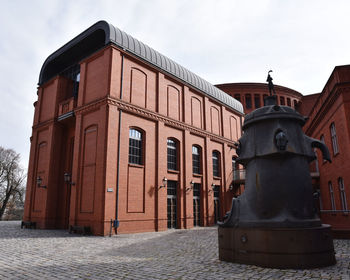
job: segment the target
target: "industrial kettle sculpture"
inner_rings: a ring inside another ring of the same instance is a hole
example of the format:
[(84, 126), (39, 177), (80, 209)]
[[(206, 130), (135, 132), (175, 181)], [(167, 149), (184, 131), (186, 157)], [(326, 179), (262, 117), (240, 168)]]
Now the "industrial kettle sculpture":
[(265, 106), (254, 111), (246, 116), (243, 127), (244, 134), (239, 140), (237, 151), (238, 157), (237, 161), (246, 168), (245, 192), (240, 196), (233, 199), (231, 209), (223, 223), (219, 224), (219, 258), (226, 261), (258, 265), (266, 267), (281, 268), (303, 268), (320, 267), (335, 264), (334, 248), (329, 225), (322, 225), (317, 213), (314, 201), (309, 164), (315, 157), (314, 148), (319, 148), (322, 152), (324, 159), (330, 161), (329, 151), (325, 144), (304, 134), (302, 128), (306, 119), (290, 107), (276, 105), (276, 96), (271, 95), (265, 101)]

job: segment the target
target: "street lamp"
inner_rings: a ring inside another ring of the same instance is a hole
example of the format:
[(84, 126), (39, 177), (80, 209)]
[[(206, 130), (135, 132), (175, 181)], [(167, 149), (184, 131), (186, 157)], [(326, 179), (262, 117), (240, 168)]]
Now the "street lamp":
[(164, 188), (162, 187), (166, 188), (168, 179), (165, 177), (162, 179), (163, 186), (162, 184), (159, 188), (159, 189)]
[(39, 175), (36, 180), (37, 186), (39, 188), (45, 188), (47, 187), (43, 185), (42, 187), (42, 179)]
[(67, 172), (65, 172), (64, 175), (64, 182), (70, 185), (75, 185), (74, 181), (73, 183), (72, 180), (71, 173)]
[(193, 180), (191, 180), (190, 185), (190, 187), (185, 190), (187, 191), (192, 190), (194, 186), (194, 184), (195, 184)]

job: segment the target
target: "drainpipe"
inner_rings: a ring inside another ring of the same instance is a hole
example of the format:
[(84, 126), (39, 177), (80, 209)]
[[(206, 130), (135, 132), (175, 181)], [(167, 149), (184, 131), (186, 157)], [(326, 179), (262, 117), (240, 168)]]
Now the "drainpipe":
[[(120, 151), (121, 127), (122, 115), (122, 111), (123, 110), (119, 109), (119, 114), (118, 133), (118, 149), (117, 168), (117, 173), (116, 192), (116, 208), (115, 219), (113, 222), (113, 227), (115, 228), (115, 232), (117, 235), (117, 229), (119, 226), (118, 214), (119, 190), (120, 161)], [(120, 91), (120, 100), (122, 99), (123, 89), (123, 80), (124, 60), (124, 56), (122, 53), (121, 58), (121, 72)]]

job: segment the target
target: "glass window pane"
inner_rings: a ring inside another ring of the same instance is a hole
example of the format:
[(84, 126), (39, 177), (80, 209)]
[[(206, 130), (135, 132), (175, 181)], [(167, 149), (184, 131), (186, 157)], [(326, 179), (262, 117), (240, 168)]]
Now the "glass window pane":
[(142, 136), (141, 132), (140, 132), (135, 129), (130, 129), (129, 132), (129, 163), (142, 165)]

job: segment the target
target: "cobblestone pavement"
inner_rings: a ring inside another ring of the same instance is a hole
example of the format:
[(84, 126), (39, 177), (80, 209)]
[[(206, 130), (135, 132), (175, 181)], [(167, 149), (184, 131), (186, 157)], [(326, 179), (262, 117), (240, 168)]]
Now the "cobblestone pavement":
[(163, 232), (134, 234), (125, 234), (112, 237), (101, 237), (70, 235), (67, 231), (57, 230), (42, 230), (20, 229), (20, 222), (8, 222), (2, 221), (0, 225), (0, 279), (286, 279), (350, 279), (350, 240), (335, 240), (337, 264), (334, 266), (320, 269), (300, 270), (285, 270), (261, 268), (256, 266), (242, 265), (218, 261), (217, 228), (201, 228), (189, 230), (171, 230)]

